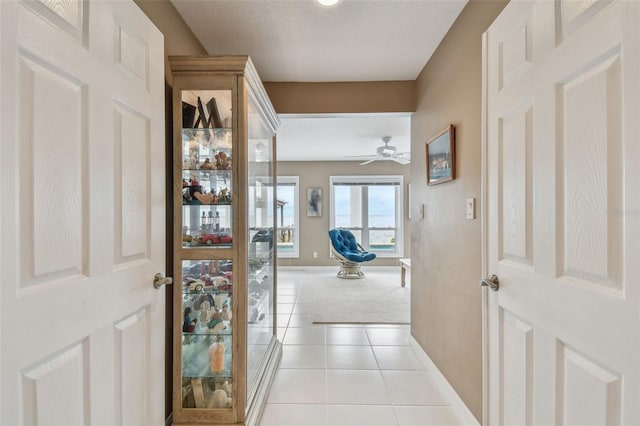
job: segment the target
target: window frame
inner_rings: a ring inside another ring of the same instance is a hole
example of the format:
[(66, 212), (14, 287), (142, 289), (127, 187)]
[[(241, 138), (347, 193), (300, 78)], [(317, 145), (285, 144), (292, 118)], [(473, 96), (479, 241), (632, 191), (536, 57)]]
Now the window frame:
[[(366, 197), (362, 197), (361, 213), (362, 215), (362, 227), (344, 228), (347, 229), (361, 231), (363, 241), (358, 241), (370, 251), (376, 253), (377, 257), (384, 258), (402, 258), (404, 255), (404, 224), (403, 175), (343, 175), (341, 176), (330, 176), (329, 182), (330, 194), (330, 229), (335, 228), (335, 184), (348, 184), (364, 186)], [(387, 229), (388, 228), (368, 227), (368, 188), (365, 187), (377, 185), (375, 184), (391, 184), (397, 187), (395, 194), (395, 214), (396, 220), (395, 251), (391, 252), (372, 249), (368, 245), (369, 231), (374, 230)]]
[[(289, 186), (294, 186), (293, 214), (294, 224), (293, 240), (294, 242), (293, 249), (286, 251), (277, 250), (277, 258), (300, 258), (300, 240), (299, 236), (300, 232), (300, 217), (299, 213), (300, 207), (299, 186), (299, 176), (277, 176), (276, 183), (276, 193), (278, 193), (278, 187), (282, 184)], [(276, 224), (276, 228), (278, 232), (281, 230), (279, 223), (279, 212), (277, 212), (275, 220)]]

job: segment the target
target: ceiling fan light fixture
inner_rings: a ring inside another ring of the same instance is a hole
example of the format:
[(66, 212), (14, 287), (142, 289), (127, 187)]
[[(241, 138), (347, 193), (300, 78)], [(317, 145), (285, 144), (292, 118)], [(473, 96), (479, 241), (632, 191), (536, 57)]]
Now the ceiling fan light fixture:
[(378, 160), (389, 160), (394, 161), (402, 165), (408, 165), (411, 161), (409, 152), (397, 152), (396, 146), (389, 145), (392, 136), (384, 136), (382, 139), (384, 145), (380, 146), (376, 148), (376, 154), (372, 155), (347, 156), (354, 158), (367, 159), (359, 165), (365, 165)]
[(318, 5), (325, 7), (331, 7), (336, 6), (342, 1), (340, 0), (315, 0)]
[(394, 146), (389, 146), (387, 145), (383, 147), (379, 147), (377, 150), (377, 153), (383, 155), (390, 155), (395, 153), (396, 151), (396, 147)]

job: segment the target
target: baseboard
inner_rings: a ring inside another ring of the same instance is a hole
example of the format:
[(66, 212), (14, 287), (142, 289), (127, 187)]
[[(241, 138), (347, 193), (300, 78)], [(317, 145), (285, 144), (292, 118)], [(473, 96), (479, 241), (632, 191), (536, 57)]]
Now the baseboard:
[(465, 425), (474, 426), (480, 426), (480, 424), (457, 393), (420, 345), (411, 334), (410, 339), (410, 345), (420, 360), (433, 376), (440, 387), (445, 392), (448, 399), (452, 404), (452, 406), (461, 417)]

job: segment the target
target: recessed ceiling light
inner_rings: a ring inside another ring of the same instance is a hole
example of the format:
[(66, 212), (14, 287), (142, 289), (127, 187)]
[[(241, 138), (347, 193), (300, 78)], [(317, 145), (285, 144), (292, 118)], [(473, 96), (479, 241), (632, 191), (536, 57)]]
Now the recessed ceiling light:
[(336, 6), (342, 0), (315, 0), (318, 4), (325, 7), (329, 7)]

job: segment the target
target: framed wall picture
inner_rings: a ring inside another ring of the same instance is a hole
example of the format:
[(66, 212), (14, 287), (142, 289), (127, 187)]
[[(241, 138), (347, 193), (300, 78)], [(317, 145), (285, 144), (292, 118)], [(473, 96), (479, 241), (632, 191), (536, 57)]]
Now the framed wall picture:
[(435, 185), (455, 179), (455, 126), (452, 124), (436, 135), (426, 143), (426, 169), (427, 185)]
[(312, 217), (318, 217), (322, 216), (322, 188), (314, 187), (309, 187), (307, 190), (307, 216)]

